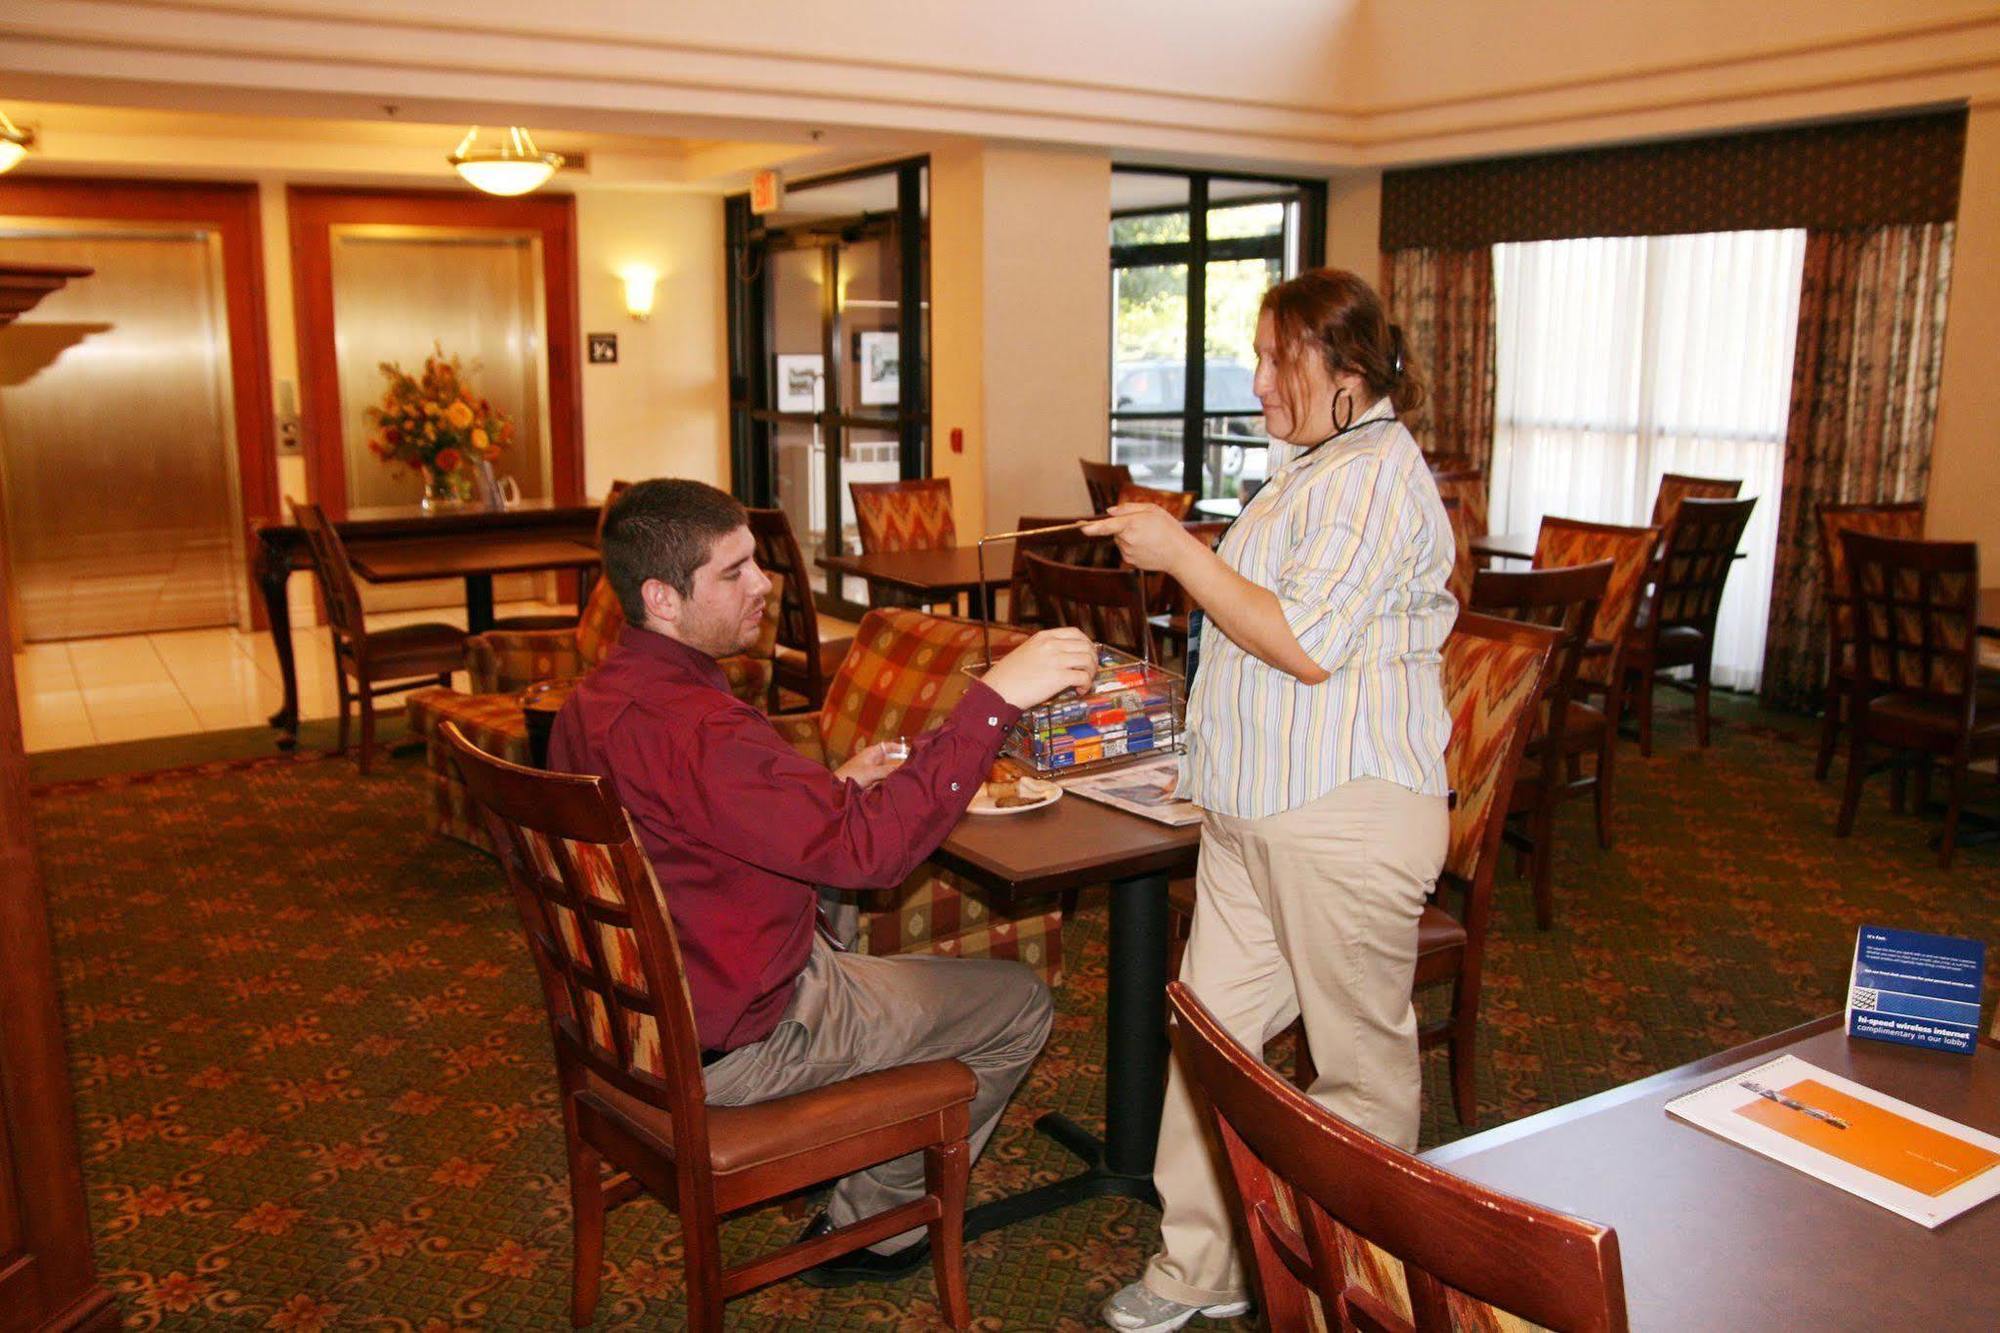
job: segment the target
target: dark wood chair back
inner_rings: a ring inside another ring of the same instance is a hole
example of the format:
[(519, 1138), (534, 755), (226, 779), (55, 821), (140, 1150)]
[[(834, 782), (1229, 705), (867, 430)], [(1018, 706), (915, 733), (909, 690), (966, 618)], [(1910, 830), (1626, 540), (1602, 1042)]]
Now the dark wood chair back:
[[(1317, 1105), (1234, 1040), (1182, 982), (1168, 986), (1175, 1049), (1211, 1109), (1235, 1183), (1266, 1321), (1274, 1333), (1320, 1328), (1310, 1297), (1317, 1295), (1327, 1328), (1429, 1332), (1492, 1326), (1493, 1307), (1545, 1327), (1587, 1333), (1622, 1333), (1627, 1324), (1620, 1252), (1615, 1231), (1468, 1182), (1376, 1138)], [(1411, 1316), (1404, 1317), (1394, 1288), (1399, 1259)]]
[(1127, 568), (1096, 568), (1053, 561), (1031, 552), (1024, 557), (1028, 578), (1038, 605), (1060, 626), (1075, 626), (1097, 642), (1148, 660), (1153, 656), (1147, 585), (1141, 571)]
[(778, 624), (777, 645), (803, 653), (814, 685), (810, 698), (823, 698), (825, 681), (819, 679), (819, 628), (808, 566), (786, 513), (780, 508), (747, 510), (757, 563), (769, 576), (782, 582)]
[(1977, 543), (1896, 539), (1847, 530), (1841, 535), (1850, 581), (1856, 643), (1853, 690), (1857, 702), (1887, 693), (1916, 697), (1964, 718), (1968, 732), (1975, 714), (1977, 687), (1979, 568)]
[(1711, 478), (1669, 473), (1662, 476), (1656, 495), (1650, 525), (1666, 531), (1673, 525), (1682, 503), (1689, 499), (1734, 499), (1739, 496), (1742, 484), (1740, 479)]
[(1461, 608), (1469, 607), (1473, 593), (1473, 577), (1478, 567), (1471, 545), (1472, 537), (1464, 503), (1458, 495), (1440, 496), (1451, 529), (1454, 546), (1454, 559), (1447, 585), (1448, 590)]
[(957, 545), (950, 479), (946, 477), (878, 483), (849, 483), (863, 553), (947, 549)]
[(1426, 452), (1424, 456), (1427, 467), (1433, 474), (1470, 471), (1474, 469), (1474, 465), (1469, 455), (1462, 453), (1430, 453)]
[(1104, 513), (1115, 503), (1120, 488), (1134, 484), (1130, 469), (1126, 465), (1083, 459), (1079, 460), (1090, 504), (1094, 513)]
[(1854, 636), (1852, 616), (1849, 606), (1850, 588), (1845, 550), (1839, 535), (1851, 531), (1910, 540), (1922, 537), (1924, 504), (1920, 501), (1900, 503), (1821, 505), (1819, 511), (1820, 564), (1823, 587), (1829, 610), (1828, 619), (1832, 652), (1837, 660), (1852, 645)]
[(1192, 511), (1197, 497), (1194, 492), (1172, 491), (1132, 484), (1119, 487), (1114, 498), (1114, 504), (1149, 504), (1164, 510), (1177, 519), (1185, 520)]
[[(1193, 600), (1169, 574), (1155, 573), (1147, 576), (1149, 608), (1154, 616), (1178, 617), (1183, 620), (1196, 609)], [(1227, 521), (1194, 521), (1183, 523), (1183, 527), (1193, 536), (1213, 550), (1218, 547), (1230, 525)]]
[(530, 769), (493, 757), (470, 743), (454, 722), (441, 729), (472, 800), (479, 807), (516, 899), (547, 1007), (561, 1083), (567, 1098), (580, 1091), (590, 1075), (671, 1118), (676, 1170), (704, 1187), (711, 1168), (700, 1047), (677, 938), (652, 869), (622, 808), (602, 778)]
[(1008, 602), (1008, 621), (1014, 625), (1048, 627), (1056, 623), (1037, 600), (1027, 573), (1026, 556), (1032, 553), (1060, 563), (1098, 568), (1115, 568), (1121, 563), (1116, 543), (1112, 539), (1087, 537), (1071, 525), (1083, 521), (1089, 516), (1066, 516), (1052, 517), (1022, 516), (1016, 520), (1015, 531), (1032, 533), (1040, 529), (1061, 528), (1042, 536), (1021, 537), (1014, 539)]
[(1560, 517), (1545, 517), (1539, 530), (1533, 561), (1534, 569), (1555, 568), (1610, 561), (1613, 568), (1598, 606), (1591, 634), (1593, 644), (1603, 646), (1583, 661), (1578, 675), (1601, 687), (1610, 687), (1620, 680), (1620, 654), (1639, 613), (1660, 532), (1651, 526), (1629, 526), (1595, 523)]
[(1712, 643), (1716, 618), (1736, 552), (1756, 501), (1754, 497), (1745, 500), (1689, 498), (1682, 501), (1666, 533), (1663, 555), (1655, 575), (1651, 623), (1653, 634), (1676, 628), (1692, 628)]
[(1559, 754), (1564, 717), (1584, 655), (1591, 642), (1598, 609), (1615, 566), (1611, 560), (1601, 560), (1587, 565), (1520, 571), (1479, 570), (1475, 575), (1471, 609), (1481, 614), (1556, 629), (1561, 636), (1544, 688), (1546, 729), (1552, 750)]
[(312, 559), (315, 578), (324, 602), (329, 625), (337, 640), (357, 645), (365, 640), (366, 628), (360, 593), (342, 540), (319, 504), (294, 502), (293, 508), (296, 520), (305, 534)]
[(1468, 536), (1474, 538), (1486, 536), (1489, 532), (1489, 494), (1487, 477), (1483, 469), (1468, 468), (1459, 470), (1433, 472), (1433, 478), (1441, 498), (1457, 498), (1463, 507), (1462, 520), (1467, 526)]

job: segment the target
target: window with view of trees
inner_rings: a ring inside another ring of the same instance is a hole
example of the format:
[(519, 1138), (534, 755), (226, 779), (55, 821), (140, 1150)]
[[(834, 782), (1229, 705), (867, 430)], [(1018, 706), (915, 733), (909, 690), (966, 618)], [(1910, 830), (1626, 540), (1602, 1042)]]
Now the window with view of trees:
[(1205, 498), (1234, 497), (1264, 477), (1267, 440), (1253, 389), (1255, 320), (1263, 292), (1321, 254), (1325, 188), (1319, 183), (1216, 176), (1204, 173), (1131, 168), (1114, 170), (1110, 235), (1112, 280), (1111, 460), (1131, 468), (1135, 482), (1164, 489), (1195, 491)]

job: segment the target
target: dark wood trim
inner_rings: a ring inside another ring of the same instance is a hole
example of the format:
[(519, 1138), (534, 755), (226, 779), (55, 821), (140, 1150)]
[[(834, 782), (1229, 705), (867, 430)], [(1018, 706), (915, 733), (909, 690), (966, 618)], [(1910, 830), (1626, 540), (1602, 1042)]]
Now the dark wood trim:
[[(10, 176), (0, 179), (0, 215), (87, 221), (192, 223), (215, 230), (221, 245), (242, 526), (243, 533), (280, 517), (259, 197), (256, 185), (224, 182), (165, 182), (87, 177), (61, 178)], [(253, 623), (262, 628), (262, 606), (251, 596)], [(250, 543), (246, 542), (244, 575), (250, 579)]]
[(350, 224), (505, 230), (539, 233), (542, 244), (553, 500), (559, 504), (578, 504), (584, 494), (576, 226), (573, 196), (553, 194), (506, 198), (447, 191), (397, 191), (291, 186), (287, 191), (292, 247), (295, 318), (300, 367), (300, 400), (311, 498), (338, 519), (346, 514), (345, 463), (340, 446), (342, 423), (334, 334), (330, 228)]

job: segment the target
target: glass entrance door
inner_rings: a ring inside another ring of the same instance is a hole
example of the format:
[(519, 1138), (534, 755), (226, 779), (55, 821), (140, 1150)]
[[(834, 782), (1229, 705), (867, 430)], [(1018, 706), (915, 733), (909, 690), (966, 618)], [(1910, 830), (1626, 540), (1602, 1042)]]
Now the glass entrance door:
[[(737, 494), (753, 505), (784, 510), (810, 566), (821, 555), (860, 550), (849, 483), (891, 481), (929, 475), (922, 165), (903, 166), (792, 189), (783, 210), (752, 229), (746, 201), (731, 200), (731, 242), (734, 255), (731, 301), (733, 480)], [(865, 587), (857, 580), (833, 580), (813, 565), (814, 592), (823, 610), (854, 619), (865, 610)]]

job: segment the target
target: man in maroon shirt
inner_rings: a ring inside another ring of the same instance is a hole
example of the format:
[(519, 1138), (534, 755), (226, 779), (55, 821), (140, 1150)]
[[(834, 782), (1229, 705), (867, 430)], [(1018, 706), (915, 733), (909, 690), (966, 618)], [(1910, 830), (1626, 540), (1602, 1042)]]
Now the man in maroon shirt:
[[(818, 927), (819, 887), (850, 891), (895, 887), (931, 853), (963, 814), (1020, 711), (1092, 678), (1093, 647), (1078, 630), (1045, 631), (1000, 660), (900, 764), (877, 744), (832, 773), (793, 751), (756, 709), (732, 696), (715, 659), (742, 651), (758, 634), (770, 581), (758, 568), (744, 510), (732, 497), (700, 482), (661, 479), (630, 487), (610, 508), (602, 532), (603, 565), (628, 619), (618, 645), (573, 692), (552, 728), (552, 768), (604, 776), (633, 818), (679, 936), (712, 1105), (738, 1105), (776, 1098), (877, 1069), (946, 1056), (963, 1061), (977, 1077), (971, 1143), (976, 1155), (1046, 1038), (1053, 1006), (1041, 979), (1016, 962), (906, 955), (875, 958), (842, 951)], [(847, 1224), (920, 1196), (925, 1187), (921, 1154), (841, 1179), (812, 1231)], [(927, 1257), (921, 1228), (813, 1272), (824, 1283), (910, 1271)]]

